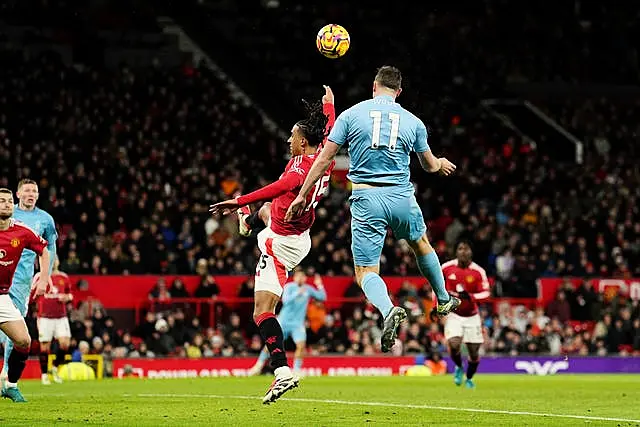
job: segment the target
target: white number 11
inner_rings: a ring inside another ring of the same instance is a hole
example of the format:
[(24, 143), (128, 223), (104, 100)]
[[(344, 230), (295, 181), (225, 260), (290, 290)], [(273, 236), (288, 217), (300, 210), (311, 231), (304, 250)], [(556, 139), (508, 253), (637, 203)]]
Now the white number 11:
[[(378, 149), (380, 146), (380, 137), (382, 121), (382, 112), (377, 110), (370, 111), (370, 116), (373, 120), (372, 145), (370, 146), (374, 149)], [(396, 149), (397, 140), (399, 131), (400, 114), (389, 111), (388, 116), (391, 123), (391, 128), (389, 138), (389, 143), (381, 146), (388, 146), (389, 149), (394, 150)]]

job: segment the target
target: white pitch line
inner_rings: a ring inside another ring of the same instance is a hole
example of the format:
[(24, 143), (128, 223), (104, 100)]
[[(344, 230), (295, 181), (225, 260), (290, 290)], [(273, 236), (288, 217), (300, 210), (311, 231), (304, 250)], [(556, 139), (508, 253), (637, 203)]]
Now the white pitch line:
[[(563, 414), (543, 413), (524, 411), (514, 411), (472, 408), (465, 408), (425, 405), (402, 404), (381, 402), (366, 402), (304, 398), (281, 398), (278, 400), (297, 402), (320, 403), (325, 403), (358, 406), (368, 406), (434, 410), (494, 414), (526, 416), (574, 419), (596, 421), (612, 421), (634, 423), (640, 423), (639, 419), (631, 419)], [(189, 394), (138, 394), (137, 397), (159, 397), (182, 398), (197, 398), (230, 399), (255, 400), (261, 399), (260, 397), (235, 395)]]

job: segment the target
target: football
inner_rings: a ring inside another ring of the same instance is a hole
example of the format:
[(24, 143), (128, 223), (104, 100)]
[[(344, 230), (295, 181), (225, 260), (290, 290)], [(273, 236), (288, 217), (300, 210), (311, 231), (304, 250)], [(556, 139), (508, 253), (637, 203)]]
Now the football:
[(319, 52), (326, 57), (333, 59), (341, 57), (347, 52), (350, 46), (350, 38), (349, 34), (345, 28), (339, 25), (333, 24), (328, 24), (321, 28), (317, 35), (316, 41), (316, 45)]

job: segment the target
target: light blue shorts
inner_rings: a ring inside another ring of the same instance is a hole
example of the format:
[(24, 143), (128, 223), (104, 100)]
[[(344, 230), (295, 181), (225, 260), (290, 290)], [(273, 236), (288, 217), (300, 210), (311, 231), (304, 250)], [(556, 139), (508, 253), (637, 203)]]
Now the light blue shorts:
[(385, 239), (387, 226), (391, 228), (396, 239), (405, 239), (411, 241), (417, 241), (426, 231), (426, 227), (422, 213), (413, 192), (413, 187), (397, 186), (388, 186), (354, 190), (350, 198), (351, 206), (351, 214), (352, 250), (355, 266), (378, 266)]
[(290, 336), (294, 343), (305, 342), (307, 337), (306, 334), (306, 329), (304, 324), (300, 325), (293, 326), (282, 324), (281, 326), (283, 333), (283, 340), (286, 341)]
[(27, 314), (29, 302), (29, 298), (31, 290), (31, 284), (27, 284), (13, 283), (9, 291), (9, 295), (15, 306), (19, 310), (24, 318)]

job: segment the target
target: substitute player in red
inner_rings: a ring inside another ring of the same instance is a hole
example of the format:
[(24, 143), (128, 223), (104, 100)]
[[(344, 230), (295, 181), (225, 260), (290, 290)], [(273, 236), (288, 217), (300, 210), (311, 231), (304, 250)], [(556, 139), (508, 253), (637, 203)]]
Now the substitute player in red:
[[(51, 373), (56, 384), (63, 382), (58, 375), (58, 367), (66, 362), (65, 358), (69, 348), (71, 335), (69, 320), (67, 316), (66, 303), (73, 300), (70, 280), (67, 274), (59, 270), (59, 259), (56, 257), (54, 262), (48, 289), (44, 295), (38, 299), (38, 312), (37, 319), (40, 347), (40, 353), (39, 358), (43, 385), (51, 385), (48, 369), (48, 360), (53, 339), (58, 340), (58, 346)], [(34, 278), (34, 283), (39, 280), (40, 272)]]
[(30, 335), (23, 317), (8, 295), (16, 268), (24, 249), (29, 249), (35, 252), (39, 257), (39, 264), (41, 268), (41, 275), (35, 289), (35, 294), (39, 296), (45, 293), (49, 279), (49, 252), (47, 248), (47, 241), (37, 235), (29, 228), (15, 221), (12, 217), (14, 209), (13, 193), (8, 189), (0, 187), (0, 328), (12, 341), (14, 346), (8, 360), (8, 375), (7, 382), (2, 386), (1, 395), (15, 402), (27, 402), (16, 386), (21, 376), (26, 364), (31, 343)]
[(309, 117), (296, 123), (293, 127), (288, 141), (292, 157), (279, 180), (252, 193), (212, 205), (210, 211), (214, 214), (218, 212), (229, 213), (249, 204), (271, 200), (269, 226), (258, 234), (258, 246), (262, 254), (256, 270), (255, 283), (254, 320), (258, 326), (270, 355), (275, 377), (263, 400), (264, 405), (275, 401), (289, 390), (298, 386), (299, 380), (290, 369), (285, 352), (282, 328), (275, 315), (276, 306), (280, 300), (288, 275), (307, 255), (311, 247), (310, 230), (315, 218), (314, 210), (318, 202), (326, 193), (333, 165), (326, 172), (309, 197), (306, 210), (292, 221), (285, 222), (284, 217), (289, 205), (296, 197), (335, 118), (335, 111), (333, 103), (333, 92), (326, 85), (323, 102), (312, 105), (305, 103)]
[(446, 288), (451, 294), (459, 297), (462, 302), (456, 311), (448, 314), (445, 321), (445, 337), (448, 341), (451, 357), (455, 364), (454, 381), (457, 386), (462, 384), (464, 374), (461, 353), (461, 345), (463, 341), (467, 347), (469, 355), (465, 384), (466, 388), (475, 388), (473, 377), (479, 365), (479, 353), (480, 347), (484, 341), (482, 329), (482, 320), (479, 315), (478, 302), (486, 300), (490, 297), (490, 287), (486, 273), (484, 269), (472, 261), (473, 252), (469, 241), (460, 241), (456, 247), (456, 259), (447, 262), (442, 265), (443, 272), (446, 283)]

